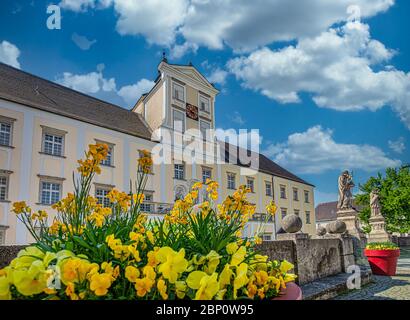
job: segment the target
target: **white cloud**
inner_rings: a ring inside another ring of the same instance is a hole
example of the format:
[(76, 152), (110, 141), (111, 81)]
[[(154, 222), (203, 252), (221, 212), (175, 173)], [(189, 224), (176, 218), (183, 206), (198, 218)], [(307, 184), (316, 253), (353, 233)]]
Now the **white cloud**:
[(134, 105), (142, 93), (149, 91), (154, 86), (154, 82), (146, 79), (142, 79), (135, 84), (130, 85), (126, 85), (117, 90), (116, 82), (115, 78), (104, 78), (103, 72), (105, 68), (105, 64), (99, 64), (96, 71), (84, 74), (75, 74), (68, 72), (64, 72), (62, 76), (56, 79), (56, 82), (70, 88), (88, 94), (99, 95), (103, 93), (110, 93), (110, 98), (114, 98), (122, 100), (129, 105)]
[(135, 104), (142, 94), (148, 92), (155, 84), (154, 82), (146, 79), (141, 79), (141, 80), (136, 83), (136, 84), (124, 86), (118, 91), (118, 95), (122, 97), (126, 103), (130, 104)]
[(402, 137), (401, 137), (394, 141), (389, 140), (388, 143), (390, 149), (397, 153), (402, 154), (405, 149), (406, 149), (405, 142), (404, 138)]
[(189, 52), (197, 53), (195, 52), (198, 50), (198, 46), (196, 44), (188, 43), (190, 42), (186, 42), (180, 45), (176, 44), (171, 48), (170, 53), (170, 57), (174, 59), (178, 59), (182, 57)]
[(188, 5), (188, 0), (166, 0), (168, 1), (158, 0), (143, 1), (137, 0), (113, 0), (115, 9), (119, 17), (117, 23), (117, 31), (122, 35), (141, 35), (145, 37), (148, 42), (163, 45), (170, 45), (174, 43), (178, 27), (183, 23)]
[(238, 111), (234, 111), (234, 113), (230, 116), (230, 120), (235, 123), (241, 126), (245, 124), (245, 120), (243, 119), (241, 115)]
[(115, 80), (114, 78), (106, 79), (103, 76), (102, 72), (92, 72), (85, 74), (73, 74), (69, 72), (64, 72), (62, 77), (58, 78), (56, 81), (61, 84), (68, 87), (81, 92), (88, 94), (94, 94), (100, 91), (105, 91), (107, 92), (116, 90)]
[(225, 44), (237, 51), (248, 51), (267, 44), (278, 41), (286, 41), (315, 35), (326, 29), (337, 22), (346, 21), (350, 14), (346, 12), (349, 5), (354, 4), (360, 7), (360, 13), (362, 17), (368, 17), (384, 11), (394, 4), (394, 0), (335, 0), (329, 1), (317, 0), (299, 1), (277, 0), (256, 0), (252, 1), (246, 0), (220, 0), (216, 1), (204, 0), (192, 0), (181, 31), (186, 40), (201, 45), (214, 49), (222, 49)]
[(98, 9), (103, 9), (108, 7), (112, 4), (113, 0), (63, 0), (58, 4), (64, 9), (65, 9), (77, 12), (82, 12), (86, 11), (90, 8), (91, 9), (97, 8)]
[(218, 84), (223, 85), (226, 83), (226, 79), (228, 75), (228, 72), (222, 69), (218, 68), (217, 68), (213, 70), (212, 71), (207, 77), (207, 78), (210, 83), (214, 83)]
[(341, 111), (353, 111), (367, 109), (374, 111), (389, 104), (410, 129), (410, 74), (400, 71), (388, 66), (383, 70), (377, 71), (375, 67), (390, 59), (394, 53), (379, 42), (371, 39), (368, 25), (358, 22), (349, 22), (339, 28), (333, 28), (313, 38), (303, 38), (294, 46), (290, 46), (274, 51), (268, 48), (263, 48), (255, 51), (248, 56), (244, 56), (233, 59), (228, 62), (228, 68), (237, 78), (243, 82), (243, 86), (257, 91), (270, 98), (283, 103), (300, 103), (299, 92), (312, 92), (314, 102), (321, 107), (330, 108)]
[(306, 174), (316, 174), (325, 172), (331, 170), (359, 169), (370, 172), (389, 167), (396, 167), (401, 164), (400, 160), (390, 159), (382, 150), (377, 147), (369, 145), (364, 145), (337, 143), (332, 136), (333, 132), (328, 129), (324, 129), (320, 126), (314, 126), (304, 132), (291, 134), (285, 142), (268, 147), (263, 153), (270, 157), (279, 164), (297, 173)]
[(72, 36), (72, 41), (82, 50), (89, 50), (91, 46), (97, 42), (96, 40), (89, 40), (87, 37), (76, 34), (78, 33), (73, 33)]
[(20, 64), (18, 60), (18, 59), (20, 55), (20, 50), (13, 44), (5, 40), (0, 43), (0, 62), (10, 65), (16, 68), (20, 69)]
[(299, 1), (277, 0), (214, 0), (152, 0), (148, 1), (134, 0), (64, 0), (60, 3), (64, 8), (79, 12), (95, 8), (105, 8), (113, 4), (118, 17), (117, 26), (118, 32), (123, 35), (142, 35), (151, 43), (163, 45), (173, 45), (177, 34), (182, 36), (188, 43), (215, 49), (221, 49), (226, 45), (237, 51), (248, 51), (278, 41), (286, 41), (315, 35), (336, 23), (348, 20), (350, 13), (346, 12), (350, 5), (354, 4), (360, 8), (360, 17), (367, 17), (373, 16), (388, 9), (394, 4), (394, 0), (337, 0), (327, 1), (319, 0)]

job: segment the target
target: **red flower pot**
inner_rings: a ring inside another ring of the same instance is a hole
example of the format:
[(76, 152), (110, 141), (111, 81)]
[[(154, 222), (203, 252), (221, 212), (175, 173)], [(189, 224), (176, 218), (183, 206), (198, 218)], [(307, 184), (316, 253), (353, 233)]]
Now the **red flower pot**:
[(400, 255), (400, 249), (390, 250), (371, 250), (365, 249), (365, 254), (368, 259), (373, 274), (377, 275), (390, 276), (394, 276), (396, 273), (397, 262)]
[(282, 289), (280, 294), (281, 295), (272, 299), (274, 300), (302, 300), (302, 293), (301, 289), (298, 285), (293, 282), (290, 282), (286, 284), (286, 289)]

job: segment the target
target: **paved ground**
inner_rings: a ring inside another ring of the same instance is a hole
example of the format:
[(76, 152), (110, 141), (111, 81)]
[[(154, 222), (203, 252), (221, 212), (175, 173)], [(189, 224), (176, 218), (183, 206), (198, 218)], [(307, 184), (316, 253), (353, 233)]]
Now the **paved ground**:
[(397, 275), (393, 277), (373, 276), (374, 281), (360, 290), (355, 290), (343, 295), (338, 296), (333, 300), (410, 300), (410, 248), (405, 249), (401, 248), (401, 255), (398, 264)]

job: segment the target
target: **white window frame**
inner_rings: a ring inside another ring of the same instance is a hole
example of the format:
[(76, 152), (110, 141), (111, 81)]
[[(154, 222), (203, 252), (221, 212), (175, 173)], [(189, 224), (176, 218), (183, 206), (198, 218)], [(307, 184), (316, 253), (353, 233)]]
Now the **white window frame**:
[[(40, 178), (40, 182), (39, 189), (40, 190), (39, 195), (39, 204), (42, 205), (52, 205), (57, 202), (61, 200), (62, 196), (63, 183), (62, 180), (56, 180), (52, 179)], [(58, 185), (59, 187), (57, 200), (53, 202), (53, 194), (57, 194), (56, 190), (53, 190), (53, 185)], [(49, 192), (48, 200), (44, 201), (43, 193), (45, 192)], [(50, 188), (46, 189), (44, 188), (44, 184), (49, 184)]]
[[(0, 174), (0, 197), (0, 201), (8, 201), (9, 187), (9, 179), (10, 175), (8, 174)], [(4, 187), (4, 199), (1, 195), (3, 193), (2, 190)], [(5, 183), (4, 185), (1, 181), (1, 179), (5, 179)]]
[[(206, 112), (204, 113), (210, 114), (211, 112), (211, 99), (208, 97), (202, 94), (199, 94), (198, 96), (198, 100), (199, 110), (202, 112)], [(208, 106), (207, 109), (202, 109), (202, 100), (206, 100), (208, 102)]]
[[(273, 194), (272, 183), (267, 181), (265, 181), (265, 195), (268, 196), (272, 196)], [(268, 188), (270, 191), (268, 194)], [(269, 188), (268, 187), (269, 185)]]
[[(172, 98), (178, 101), (186, 103), (186, 89), (185, 85), (183, 85), (174, 81), (172, 83)], [(176, 98), (175, 92), (176, 94), (175, 88), (177, 87), (181, 87), (182, 89), (183, 94), (183, 98), (182, 100), (177, 97)]]
[[(141, 212), (148, 213), (154, 213), (153, 194), (152, 192), (147, 192), (143, 194), (145, 195), (144, 200), (140, 205), (140, 208)], [(150, 200), (147, 199), (150, 198)]]
[(265, 241), (271, 241), (272, 239), (272, 235), (270, 234), (264, 233), (262, 236), (262, 240)]
[(311, 224), (311, 212), (309, 211), (305, 211), (305, 220), (306, 224)]
[[(0, 133), (7, 134), (8, 134), (8, 143), (4, 143), (0, 142), (0, 146), (5, 146), (9, 147), (12, 146), (13, 136), (13, 126), (14, 128), (13, 122), (14, 121), (3, 118), (0, 118)], [(1, 127), (2, 125), (9, 126), (10, 128), (10, 132), (3, 132), (2, 128)]]
[[(42, 126), (43, 130), (42, 131), (42, 140), (41, 153), (49, 155), (59, 157), (64, 157), (65, 153), (65, 137), (67, 132), (61, 130), (48, 127)], [(46, 143), (51, 143), (52, 147), (51, 148), (51, 152), (46, 151)], [(55, 151), (56, 145), (61, 145), (61, 152), (60, 154), (56, 152)], [(47, 135), (52, 137), (52, 141), (46, 141), (46, 137)], [(61, 138), (61, 143), (55, 141), (56, 138)]]
[[(210, 141), (211, 140), (210, 138), (211, 122), (203, 120), (200, 120), (199, 123), (199, 130), (201, 134), (202, 137), (201, 138), (206, 141)], [(205, 136), (202, 131), (202, 127), (201, 124), (207, 124), (208, 127), (206, 128), (208, 132), (205, 132)]]
[[(254, 193), (255, 191), (255, 179), (253, 178), (247, 177), (246, 179), (246, 183), (247, 189), (248, 187), (251, 191), (251, 193)], [(251, 188), (249, 182), (253, 182), (250, 184), (252, 185)]]
[[(283, 199), (287, 199), (286, 194), (287, 193), (286, 190), (286, 186), (282, 185), (280, 185), (280, 198)], [(283, 190), (283, 194), (282, 192)]]
[[(205, 178), (204, 180), (205, 176), (210, 179), (212, 179), (212, 169), (207, 167), (202, 167), (202, 182), (205, 183), (206, 183), (206, 179)], [(209, 172), (210, 173), (209, 176), (204, 174), (205, 172)]]
[(305, 203), (309, 203), (309, 191), (308, 190), (304, 190), (304, 193)]
[(294, 209), (294, 214), (298, 216), (300, 216), (300, 210), (298, 209)]
[[(180, 133), (184, 133), (186, 129), (186, 114), (180, 110), (173, 108), (172, 113), (172, 121), (173, 131), (176, 132)], [(182, 131), (177, 131), (175, 128), (175, 114), (177, 114), (178, 113), (182, 115), (183, 122), (182, 125)]]
[[(111, 202), (110, 201), (107, 197), (108, 193), (113, 189), (112, 187), (100, 185), (96, 185), (95, 188), (95, 198), (97, 198), (98, 203), (103, 205), (103, 207), (109, 207), (111, 206)], [(101, 191), (105, 194), (100, 195), (98, 194), (100, 190)], [(101, 202), (100, 200), (101, 198)]]
[[(228, 172), (227, 175), (227, 189), (234, 190), (236, 189), (236, 174), (234, 173)], [(232, 181), (231, 179), (231, 183), (233, 183), (233, 188), (230, 184), (230, 177), (234, 178), (233, 179)]]
[[(181, 180), (185, 180), (185, 164), (174, 164), (174, 179)], [(182, 179), (180, 175), (180, 174), (182, 171)]]
[(286, 217), (287, 213), (287, 208), (281, 208), (281, 218), (284, 219)]
[(295, 188), (295, 186), (292, 190), (293, 198), (292, 196), (293, 200), (294, 201), (299, 201), (299, 192), (298, 188)]

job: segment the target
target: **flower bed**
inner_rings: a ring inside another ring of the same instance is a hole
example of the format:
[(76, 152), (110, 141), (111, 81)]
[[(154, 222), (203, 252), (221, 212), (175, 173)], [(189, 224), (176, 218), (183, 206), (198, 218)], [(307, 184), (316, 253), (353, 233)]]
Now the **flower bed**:
[[(93, 177), (101, 172), (99, 164), (107, 156), (108, 147), (102, 144), (90, 145), (85, 160), (79, 160), (79, 178), (74, 181), (74, 192), (52, 206), (58, 212), (49, 227), (47, 211), (34, 212), (24, 201), (13, 204), (13, 210), (28, 229), (37, 242), (21, 251), (9, 265), (0, 271), (0, 299), (90, 299), (94, 300), (111, 299), (129, 300), (140, 299), (273, 299), (297, 276), (288, 273), (294, 266), (288, 262), (270, 261), (255, 250), (255, 245), (261, 242), (259, 235), (251, 239), (241, 238), (243, 228), (248, 220), (254, 213), (255, 207), (246, 200), (247, 188), (242, 186), (231, 196), (218, 205), (214, 204), (218, 197), (218, 183), (210, 180), (205, 184), (197, 183), (183, 199), (176, 201), (171, 211), (162, 219), (151, 220), (139, 210), (144, 199), (143, 191), (153, 162), (148, 151), (142, 151), (143, 155), (138, 161), (135, 191), (131, 190), (129, 194), (113, 189), (108, 196), (111, 203), (109, 207), (103, 207), (90, 193)], [(206, 189), (208, 200), (196, 204), (201, 189)], [(267, 207), (267, 212), (273, 216), (277, 208), (272, 201)]]

